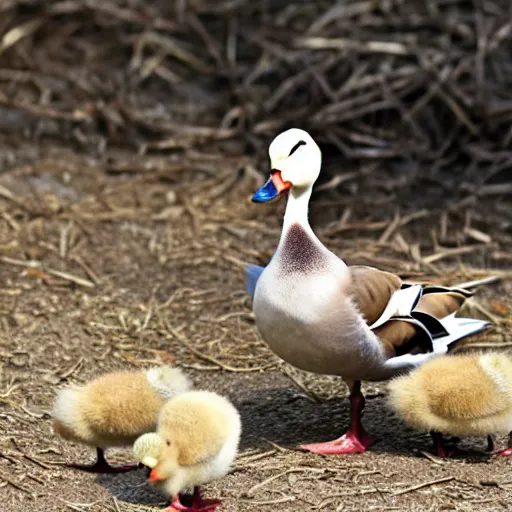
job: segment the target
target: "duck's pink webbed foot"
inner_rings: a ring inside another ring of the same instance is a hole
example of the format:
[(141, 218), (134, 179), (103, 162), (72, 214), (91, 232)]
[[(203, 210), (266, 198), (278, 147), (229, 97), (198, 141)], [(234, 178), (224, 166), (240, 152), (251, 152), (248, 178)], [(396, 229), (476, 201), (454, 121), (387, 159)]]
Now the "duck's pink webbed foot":
[(215, 509), (222, 504), (222, 501), (213, 499), (202, 499), (199, 488), (195, 486), (192, 504), (191, 506), (186, 506), (181, 503), (179, 496), (175, 497), (171, 504), (166, 511), (173, 512), (177, 511), (182, 512), (205, 512), (210, 511)]
[(367, 434), (362, 425), (361, 419), (365, 404), (365, 399), (360, 389), (360, 382), (356, 381), (351, 391), (350, 397), (351, 409), (351, 428), (346, 434), (339, 438), (329, 442), (300, 445), (300, 448), (311, 452), (322, 454), (344, 454), (363, 453), (374, 442), (374, 438)]
[(373, 443), (374, 439), (364, 432), (357, 437), (353, 431), (349, 431), (341, 437), (332, 441), (321, 443), (317, 443), (302, 445), (299, 447), (308, 451), (321, 454), (344, 454), (363, 453)]
[(111, 473), (109, 474), (122, 473), (127, 472), (139, 469), (143, 465), (139, 464), (135, 464), (125, 465), (117, 467), (110, 465), (105, 458), (103, 450), (101, 448), (97, 448), (97, 459), (95, 463), (91, 464), (73, 464), (75, 463), (68, 464), (65, 466), (75, 469), (86, 472), (97, 473)]

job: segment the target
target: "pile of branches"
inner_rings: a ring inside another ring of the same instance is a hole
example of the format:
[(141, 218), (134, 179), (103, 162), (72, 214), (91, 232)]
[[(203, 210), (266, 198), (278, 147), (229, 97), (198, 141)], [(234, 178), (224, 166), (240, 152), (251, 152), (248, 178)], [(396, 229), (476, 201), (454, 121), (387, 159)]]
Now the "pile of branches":
[(140, 149), (166, 150), (226, 139), (242, 142), (242, 151), (263, 154), (271, 137), (289, 126), (301, 126), (346, 159), (407, 159), (444, 169), (461, 169), (471, 175), (489, 167), (492, 175), (509, 175), (512, 162), (512, 5), (509, 0), (345, 0), (181, 0), (169, 1), (125, 0), (4, 0), (0, 6), (0, 128), (3, 132), (30, 123), (34, 133), (69, 138), (82, 145), (134, 144)]

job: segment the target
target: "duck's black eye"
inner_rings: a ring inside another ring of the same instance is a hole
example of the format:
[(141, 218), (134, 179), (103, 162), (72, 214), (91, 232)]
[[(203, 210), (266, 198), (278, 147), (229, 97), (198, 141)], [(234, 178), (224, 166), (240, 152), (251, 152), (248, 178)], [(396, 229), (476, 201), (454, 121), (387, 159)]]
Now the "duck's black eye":
[(171, 445), (171, 441), (169, 440), (166, 441), (167, 446), (170, 446)]
[(300, 146), (305, 145), (306, 145), (306, 142), (302, 140), (299, 141), (299, 142), (294, 145), (290, 152), (288, 156), (291, 156)]

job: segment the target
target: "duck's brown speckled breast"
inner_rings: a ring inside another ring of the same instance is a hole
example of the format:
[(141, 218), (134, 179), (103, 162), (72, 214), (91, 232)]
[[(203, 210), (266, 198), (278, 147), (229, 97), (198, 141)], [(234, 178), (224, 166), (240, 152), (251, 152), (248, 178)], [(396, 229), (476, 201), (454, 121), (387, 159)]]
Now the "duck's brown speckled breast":
[(284, 241), (279, 250), (279, 269), (281, 273), (288, 274), (295, 273), (310, 274), (327, 269), (328, 260), (325, 253), (311, 237), (305, 229), (299, 224), (295, 223), (290, 227), (286, 233)]

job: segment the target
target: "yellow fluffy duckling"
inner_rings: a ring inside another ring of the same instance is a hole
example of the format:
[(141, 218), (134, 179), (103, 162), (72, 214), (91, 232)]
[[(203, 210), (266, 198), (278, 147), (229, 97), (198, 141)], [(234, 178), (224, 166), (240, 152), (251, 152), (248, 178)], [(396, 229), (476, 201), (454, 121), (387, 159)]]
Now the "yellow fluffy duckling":
[[(203, 500), (198, 486), (226, 475), (237, 454), (241, 432), (241, 421), (237, 409), (225, 398), (215, 393), (207, 391), (191, 391), (174, 398), (164, 405), (160, 414), (157, 432), (143, 435), (135, 443), (133, 448), (135, 457), (145, 465), (152, 468), (149, 478), (149, 482), (156, 485), (174, 499), (167, 511), (203, 512), (214, 509), (222, 503), (218, 500)], [(194, 487), (192, 506), (182, 505), (179, 494)]]
[(431, 432), (438, 457), (447, 455), (441, 434), (449, 434), (455, 436), (488, 436), (488, 451), (494, 450), (491, 434), (509, 434), (509, 448), (499, 453), (503, 455), (512, 455), (512, 358), (504, 354), (496, 353), (484, 353), (482, 354), (452, 355), (435, 358), (405, 376), (397, 377), (388, 384), (389, 391), (388, 402), (391, 408), (411, 427)]
[(155, 430), (161, 408), (170, 399), (181, 393), (188, 391), (191, 387), (191, 381), (180, 369), (168, 366), (164, 366), (136, 372), (130, 371), (108, 373), (97, 378), (82, 387), (70, 387), (60, 390), (56, 398), (52, 412), (54, 429), (57, 434), (67, 440), (97, 447), (97, 460), (93, 465), (68, 464), (72, 468), (93, 472), (117, 473), (137, 469), (137, 465), (114, 467), (110, 466), (104, 457), (104, 448), (131, 445), (141, 435)]

